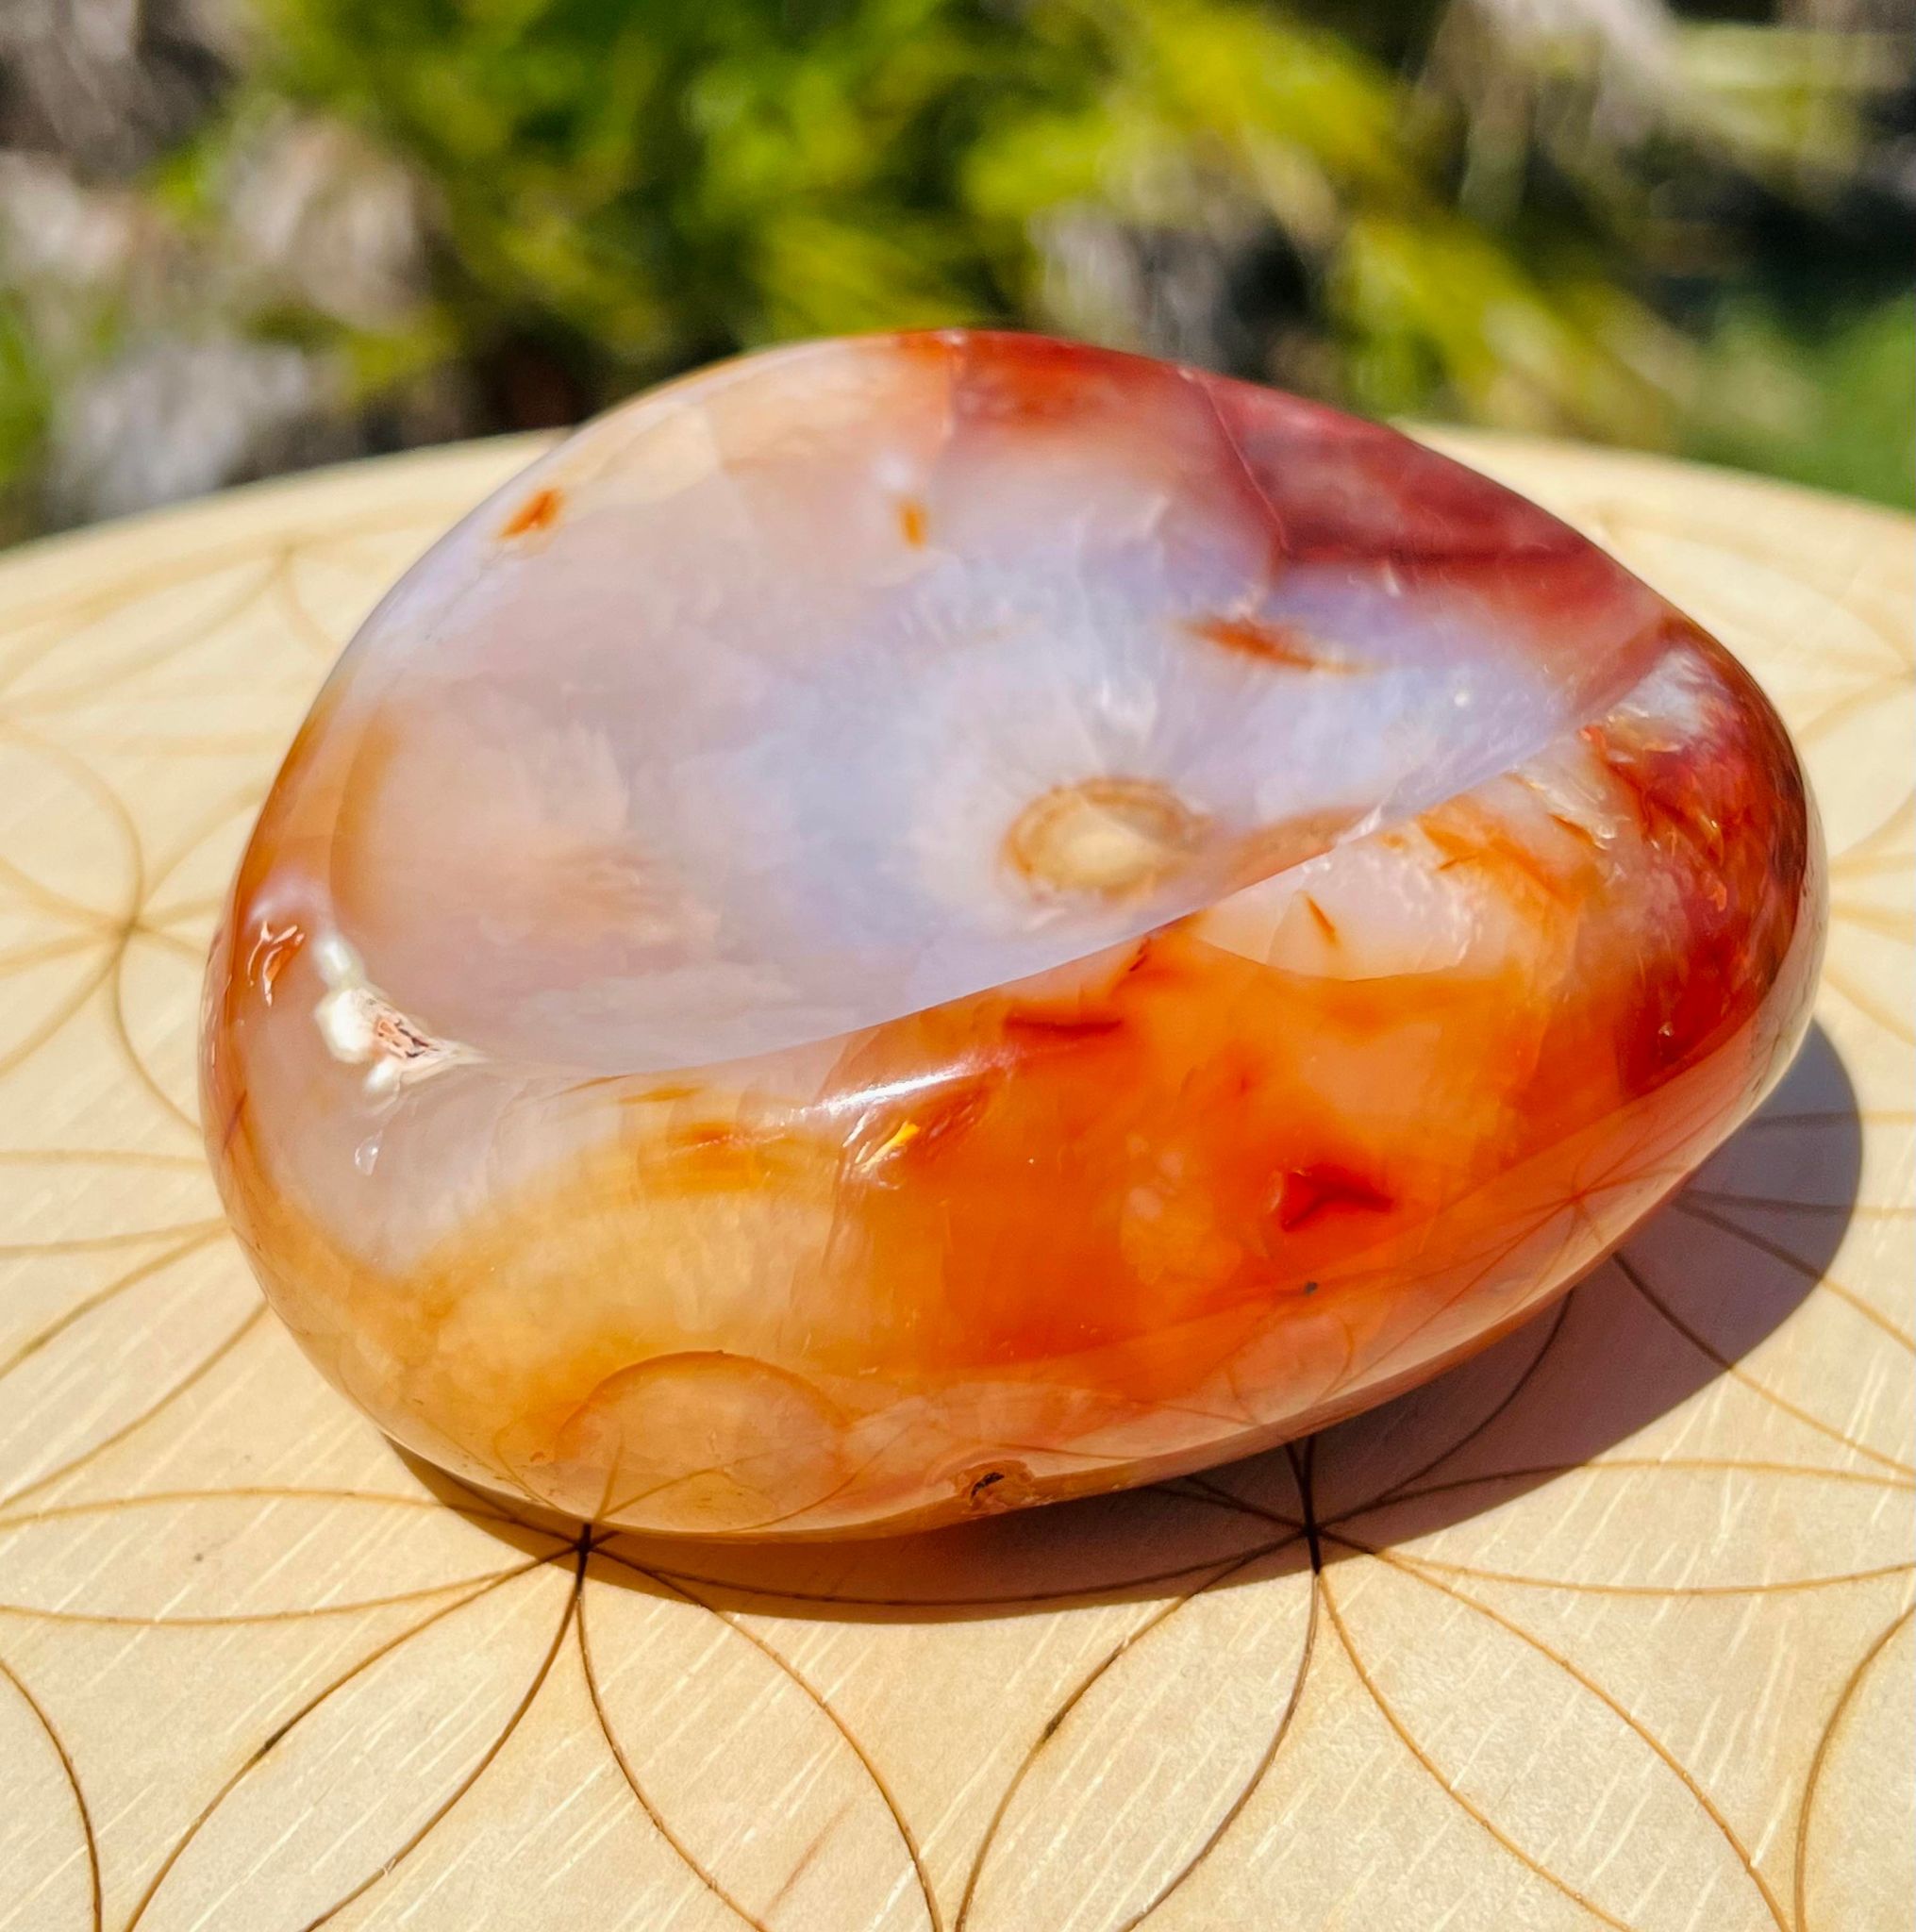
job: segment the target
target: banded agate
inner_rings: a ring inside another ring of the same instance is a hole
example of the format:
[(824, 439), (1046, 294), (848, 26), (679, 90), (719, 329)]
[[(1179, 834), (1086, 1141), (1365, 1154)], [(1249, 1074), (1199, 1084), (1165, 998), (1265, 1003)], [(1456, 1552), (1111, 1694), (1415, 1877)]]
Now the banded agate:
[(342, 658), (286, 760), (242, 863), (207, 982), (203, 1064), (206, 1133), (227, 1208), (271, 1301), (326, 1374), (401, 1442), (462, 1477), (571, 1514), (650, 1531), (758, 1539), (892, 1530), (1145, 1480), (1268, 1445), (1383, 1399), (1508, 1329), (1589, 1270), (1746, 1115), (1803, 1029), (1824, 924), (1819, 839), (1795, 758), (1770, 706), (1724, 649), (1562, 524), (1394, 433), (1258, 387), (1032, 337), (950, 333), (818, 343), (742, 359), (642, 397), (585, 427), (462, 523), (405, 576)]

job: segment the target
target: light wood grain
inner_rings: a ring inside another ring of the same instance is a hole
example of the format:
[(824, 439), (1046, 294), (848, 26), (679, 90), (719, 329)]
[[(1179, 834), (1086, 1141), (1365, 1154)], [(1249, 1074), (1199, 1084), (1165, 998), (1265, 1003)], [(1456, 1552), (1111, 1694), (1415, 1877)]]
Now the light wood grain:
[(1291, 1451), (1131, 1497), (1004, 1519), (935, 1540), (762, 1555), (642, 1546), (517, 1521), (402, 1457), (323, 1385), (267, 1315), (220, 1220), (192, 1124), (197, 978), (216, 904), (276, 759), (339, 644), (411, 555), (530, 452), (497, 443), (345, 469), (36, 547), (0, 562), (0, 1926), (10, 1932), (774, 1927), (778, 1932), (1582, 1928), (1885, 1932), (1912, 1924), (1912, 1158), (1910, 526), (1894, 516), (1726, 475), (1560, 447), (1445, 435), (1438, 441), (1565, 513), (1743, 653), (1783, 707), (1813, 772), (1833, 852), (1833, 936), (1816, 1030), (1786, 1087), (1684, 1195), (1562, 1307), (1430, 1389)]

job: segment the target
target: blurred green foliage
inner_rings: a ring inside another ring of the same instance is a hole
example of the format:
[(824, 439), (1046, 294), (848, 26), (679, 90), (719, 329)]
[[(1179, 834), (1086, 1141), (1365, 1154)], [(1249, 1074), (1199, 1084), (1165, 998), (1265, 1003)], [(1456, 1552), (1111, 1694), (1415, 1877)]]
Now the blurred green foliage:
[[(1909, 494), (1908, 304), (1892, 302), (1821, 341), (1742, 299), (1702, 358), (1645, 293), (1657, 275), (1649, 207), (1691, 168), (1739, 178), (1746, 198), (1824, 199), (1865, 136), (1857, 115), (1874, 42), (1746, 26), (1692, 28), (1672, 48), (1689, 131), (1559, 169), (1529, 148), (1489, 158), (1470, 101), (1402, 79), (1427, 53), (1442, 11), (1402, 7), (1306, 15), (1232, 0), (262, 0), (273, 40), (267, 84), (350, 118), (410, 158), (435, 185), (447, 228), (442, 314), (425, 325), (479, 358), (516, 337), (556, 356), (591, 404), (667, 370), (781, 337), (947, 322), (1032, 323), (1137, 346), (1176, 349), (1131, 285), (1177, 254), (1165, 238), (1206, 238), (1236, 313), (1198, 349), (1377, 412), (1428, 412), (1655, 445), (1674, 442), (1899, 499)], [(1132, 272), (1060, 275), (1056, 257), (1074, 233)], [(1521, 177), (1500, 197), (1469, 192), (1471, 168)], [(1551, 86), (1550, 66), (1576, 50), (1545, 46), (1533, 88)]]
[(724, 0), (633, 7), (599, 0), (265, 0), (278, 52), (272, 78), (289, 92), (349, 116), (417, 161), (441, 195), (450, 242), (445, 296), (462, 341), (478, 354), (516, 332), (543, 340), (597, 393), (724, 351), (789, 336), (927, 323), (1036, 320), (1111, 340), (1138, 337), (1138, 319), (1090, 291), (1046, 291), (1044, 225), (1076, 219), (1136, 239), (1219, 226), (1265, 239), (1334, 350), (1323, 367), (1358, 405), (1383, 410), (1440, 407), (1474, 416), (1655, 439), (1664, 411), (1651, 375), (1658, 325), (1593, 262), (1528, 266), (1525, 252), (1454, 213), (1442, 198), (1443, 133), (1379, 60), (1320, 27), (1263, 8), (1208, 0), (1048, 0), (1016, 10), (947, 0)]
[[(1904, 204), (1869, 175), (1910, 93), (1908, 46), (1884, 32), (1816, 32), (1776, 21), (1669, 20), (1655, 47), (1605, 42), (1605, 0), (1558, 7), (1561, 32), (1524, 37), (1522, 9), (1495, 0), (254, 0), (256, 34), (220, 110), (152, 170), (146, 192), (215, 249), (232, 155), (286, 106), (347, 125), (423, 184), (434, 244), (428, 294), (395, 316), (342, 321), (309, 302), (253, 298), (244, 327), (334, 356), (365, 408), (450, 367), (471, 376), (489, 425), (572, 417), (677, 368), (788, 336), (968, 321), (1038, 326), (1224, 365), (1381, 414), (1417, 413), (1685, 450), (1903, 502), (1911, 498), (1911, 312)], [(25, 338), (0, 325), (0, 466), (25, 462), (48, 391)]]
[(43, 371), (29, 334), (18, 318), (0, 307), (0, 487), (30, 466), (39, 452), (50, 404)]
[(1690, 440), (1693, 455), (1891, 504), (1910, 505), (1912, 467), (1916, 467), (1916, 298), (1898, 296), (1816, 331), (1793, 329), (1774, 311), (1753, 304), (1730, 307), (1710, 345), (1704, 401)]

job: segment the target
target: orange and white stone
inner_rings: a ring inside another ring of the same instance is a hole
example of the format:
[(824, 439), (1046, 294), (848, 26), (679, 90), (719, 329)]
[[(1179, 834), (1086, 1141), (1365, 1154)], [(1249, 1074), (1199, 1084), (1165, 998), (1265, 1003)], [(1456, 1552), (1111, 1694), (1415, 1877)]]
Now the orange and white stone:
[(371, 617), (325, 687), (280, 774), (242, 863), (208, 977), (203, 1065), (208, 1137), (228, 1209), (272, 1302), (328, 1375), (403, 1443), (465, 1477), (575, 1515), (658, 1532), (741, 1537), (857, 1535), (1114, 1487), (1250, 1452), (1377, 1401), (1497, 1336), (1584, 1274), (1735, 1126), (1780, 1073), (1803, 1028), (1824, 925), (1820, 843), (1798, 765), (1771, 708), (1724, 651), (1578, 536), (1511, 494), (1382, 428), (1205, 374), (1032, 338), (949, 333), (811, 344), (734, 362), (641, 398), (590, 425), (443, 539)]

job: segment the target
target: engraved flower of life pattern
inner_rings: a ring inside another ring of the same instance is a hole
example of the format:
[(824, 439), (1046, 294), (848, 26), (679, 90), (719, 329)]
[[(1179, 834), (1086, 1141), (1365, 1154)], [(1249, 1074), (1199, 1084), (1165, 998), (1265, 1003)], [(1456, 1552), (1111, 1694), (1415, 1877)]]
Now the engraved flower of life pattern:
[(23, 553), (0, 565), (0, 1919), (9, 1932), (494, 1925), (1113, 1932), (1122, 1927), (1776, 1927), (1860, 1932), (1909, 1924), (1911, 1376), (1911, 708), (1905, 523), (1852, 505), (1637, 458), (1458, 438), (1456, 447), (1570, 515), (1746, 654), (1784, 707), (1813, 770), (1833, 851), (1833, 945), (1816, 1028), (1791, 1080), (1680, 1198), (1559, 1307), (1428, 1389), (1287, 1451), (1125, 1497), (1002, 1519), (938, 1538), (780, 1553), (674, 1549), (533, 1520), (405, 1460), (321, 1382), (269, 1317), (220, 1222), (192, 1119), (197, 978), (216, 904), (275, 759), (339, 643), (407, 559), (526, 455), (501, 445), (395, 460), (262, 489)]

